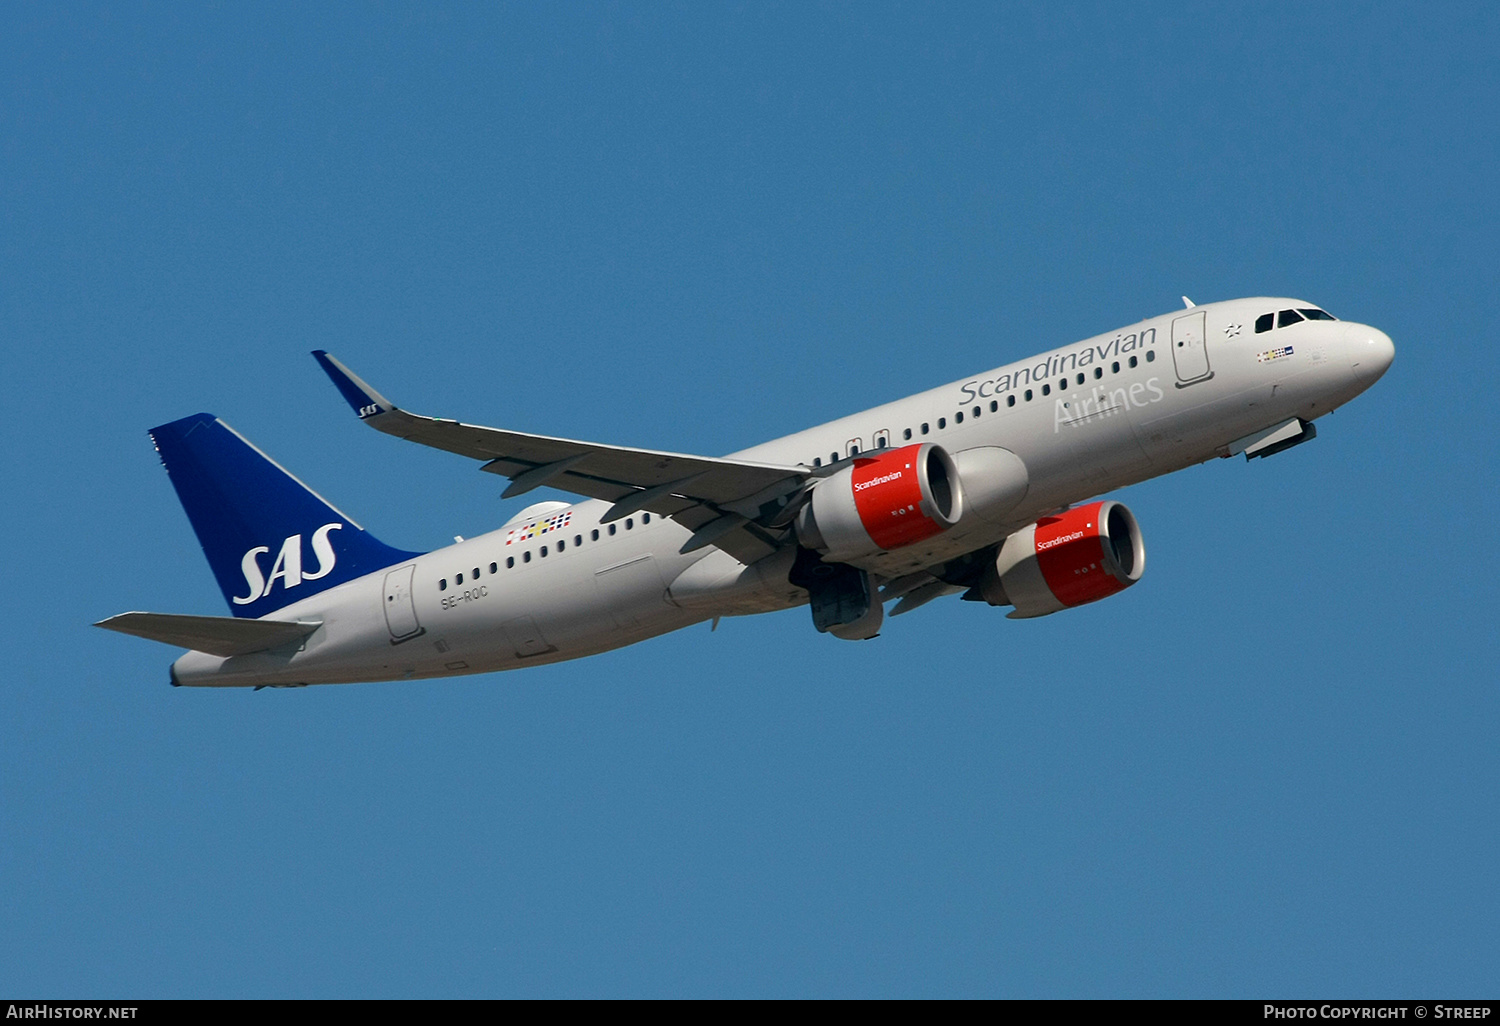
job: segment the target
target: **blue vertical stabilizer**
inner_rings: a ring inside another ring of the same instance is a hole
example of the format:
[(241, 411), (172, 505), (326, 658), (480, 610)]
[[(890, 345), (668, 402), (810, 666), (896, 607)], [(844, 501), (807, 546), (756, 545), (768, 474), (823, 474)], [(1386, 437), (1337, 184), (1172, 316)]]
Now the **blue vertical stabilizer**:
[(210, 414), (197, 414), (150, 430), (150, 434), (234, 616), (259, 617), (334, 586), (420, 555), (386, 546), (290, 474), (227, 425)]

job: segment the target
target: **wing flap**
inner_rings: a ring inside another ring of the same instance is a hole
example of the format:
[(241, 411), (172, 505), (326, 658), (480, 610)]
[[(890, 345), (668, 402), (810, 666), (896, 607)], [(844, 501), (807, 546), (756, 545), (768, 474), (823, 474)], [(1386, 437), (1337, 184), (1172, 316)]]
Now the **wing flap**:
[(308, 636), (322, 625), (321, 621), (279, 621), (157, 613), (133, 611), (116, 615), (94, 624), (102, 628), (223, 657), (249, 654), (292, 643)]

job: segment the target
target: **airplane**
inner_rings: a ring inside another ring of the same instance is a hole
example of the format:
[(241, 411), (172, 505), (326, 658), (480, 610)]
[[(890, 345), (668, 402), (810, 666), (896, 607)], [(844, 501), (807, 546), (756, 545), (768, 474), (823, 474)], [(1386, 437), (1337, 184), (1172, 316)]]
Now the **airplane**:
[(1010, 618), (1039, 617), (1109, 597), (1140, 581), (1147, 553), (1134, 514), (1105, 493), (1215, 458), (1272, 456), (1316, 437), (1314, 421), (1367, 390), (1395, 358), (1388, 335), (1293, 298), (1252, 298), (1198, 305), (1183, 297), (1184, 308), (718, 458), (548, 437), (413, 414), (397, 406), (325, 350), (312, 355), (362, 422), (382, 432), (477, 460), (480, 470), (509, 479), (505, 499), (544, 485), (582, 498), (528, 505), (496, 530), (425, 554), (386, 546), (212, 414), (193, 414), (149, 433), (230, 608), (231, 617), (126, 612), (96, 625), (188, 649), (168, 671), (171, 685), (277, 687), (430, 678), (518, 669), (602, 653), (705, 621), (808, 605), (815, 630), (843, 640), (871, 640), (882, 630), (887, 602), (894, 617), (949, 594), (1010, 609)]

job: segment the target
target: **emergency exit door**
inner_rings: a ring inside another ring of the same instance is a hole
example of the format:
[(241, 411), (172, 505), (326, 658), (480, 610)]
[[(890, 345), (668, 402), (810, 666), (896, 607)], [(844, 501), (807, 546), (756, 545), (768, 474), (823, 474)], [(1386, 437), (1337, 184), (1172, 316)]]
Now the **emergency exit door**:
[(386, 620), (393, 644), (418, 636), (423, 632), (416, 615), (412, 585), (415, 567), (410, 565), (386, 573), (383, 605)]

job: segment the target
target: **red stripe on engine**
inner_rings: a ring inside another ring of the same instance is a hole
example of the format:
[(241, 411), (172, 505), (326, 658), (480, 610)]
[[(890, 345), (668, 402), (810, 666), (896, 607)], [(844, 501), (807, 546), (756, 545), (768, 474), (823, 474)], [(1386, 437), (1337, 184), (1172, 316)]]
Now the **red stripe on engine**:
[(943, 525), (925, 515), (921, 510), (922, 494), (917, 465), (922, 445), (910, 445), (874, 457), (856, 460), (851, 477), (855, 506), (863, 526), (873, 542), (883, 550), (890, 551), (931, 537), (943, 531)]
[(1070, 607), (1101, 599), (1124, 589), (1125, 585), (1105, 570), (1103, 562), (1103, 541), (1099, 513), (1104, 503), (1097, 502), (1037, 521), (1035, 540), (1037, 564), (1050, 590), (1066, 606)]

